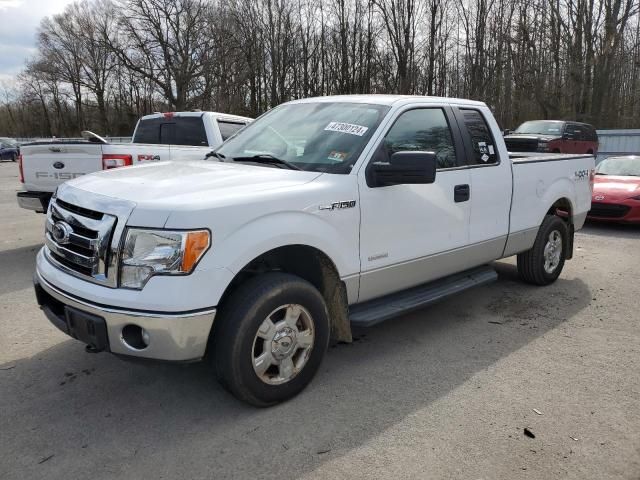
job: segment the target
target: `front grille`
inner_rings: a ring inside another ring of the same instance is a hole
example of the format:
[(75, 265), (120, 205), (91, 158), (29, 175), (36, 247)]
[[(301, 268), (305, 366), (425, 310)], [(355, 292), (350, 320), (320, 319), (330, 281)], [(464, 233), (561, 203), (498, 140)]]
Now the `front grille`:
[(97, 283), (107, 284), (113, 286), (116, 272), (110, 269), (111, 241), (118, 217), (71, 204), (59, 199), (52, 199), (46, 222), (45, 242), (50, 259), (61, 268), (75, 275)]
[(506, 145), (509, 152), (536, 152), (538, 148), (538, 139), (522, 139), (510, 138), (506, 137), (505, 140)]
[(56, 199), (56, 203), (61, 207), (69, 211), (70, 212), (79, 214), (79, 215), (97, 220), (101, 220), (105, 214), (92, 210), (82, 207), (73, 205), (60, 199)]
[(594, 217), (611, 218), (620, 218), (625, 216), (629, 211), (630, 207), (624, 205), (612, 204), (593, 202), (591, 206), (591, 210), (588, 212), (588, 216)]

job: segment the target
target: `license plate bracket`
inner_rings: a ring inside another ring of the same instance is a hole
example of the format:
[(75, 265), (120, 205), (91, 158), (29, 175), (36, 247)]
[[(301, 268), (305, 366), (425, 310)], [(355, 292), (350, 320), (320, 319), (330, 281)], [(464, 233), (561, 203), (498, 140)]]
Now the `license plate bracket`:
[(106, 324), (104, 318), (94, 315), (85, 312), (69, 306), (65, 306), (65, 318), (67, 325), (69, 335), (78, 340), (90, 346), (93, 351), (109, 351), (109, 345)]

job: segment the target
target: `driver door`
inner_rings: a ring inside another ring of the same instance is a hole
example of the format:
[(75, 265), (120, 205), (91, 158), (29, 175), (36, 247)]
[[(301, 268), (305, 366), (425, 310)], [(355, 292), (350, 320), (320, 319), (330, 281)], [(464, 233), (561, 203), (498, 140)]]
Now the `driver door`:
[(359, 302), (423, 283), (464, 269), (464, 248), (469, 242), (470, 200), (470, 174), (465, 162), (463, 146), (452, 111), (447, 107), (434, 107), (430, 105), (418, 108), (413, 106), (399, 112), (369, 162), (384, 161), (384, 157), (399, 151), (420, 151), (435, 152), (438, 162), (435, 183), (373, 187), (368, 184), (366, 166), (359, 171), (361, 218), (360, 251), (361, 274)]

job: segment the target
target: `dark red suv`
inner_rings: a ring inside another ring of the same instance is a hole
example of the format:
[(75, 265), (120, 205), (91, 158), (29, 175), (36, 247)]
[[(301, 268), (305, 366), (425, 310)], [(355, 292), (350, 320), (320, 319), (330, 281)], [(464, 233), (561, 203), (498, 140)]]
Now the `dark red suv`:
[(548, 120), (537, 120), (523, 123), (514, 131), (506, 135), (504, 139), (508, 150), (512, 152), (543, 152), (585, 154), (596, 154), (598, 150), (598, 138), (594, 127), (588, 124), (575, 122)]

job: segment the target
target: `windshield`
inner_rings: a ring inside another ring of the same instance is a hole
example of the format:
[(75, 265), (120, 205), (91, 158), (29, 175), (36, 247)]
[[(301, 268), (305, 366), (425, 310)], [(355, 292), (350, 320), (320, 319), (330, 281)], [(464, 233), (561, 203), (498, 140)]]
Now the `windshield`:
[(13, 139), (4, 137), (0, 137), (0, 143), (7, 145), (12, 147), (17, 146), (17, 142)]
[(515, 131), (515, 133), (526, 134), (561, 135), (564, 127), (564, 122), (558, 121), (531, 121), (521, 124)]
[(333, 173), (349, 173), (369, 139), (389, 109), (387, 106), (354, 103), (330, 102), (287, 104), (275, 108), (252, 123), (221, 146), (215, 153), (228, 159), (261, 156), (273, 156), (303, 170)]
[(598, 164), (596, 168), (596, 173), (602, 175), (634, 176), (640, 176), (640, 157), (610, 157)]

